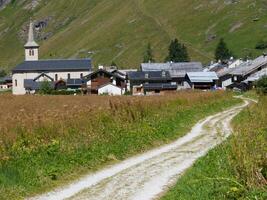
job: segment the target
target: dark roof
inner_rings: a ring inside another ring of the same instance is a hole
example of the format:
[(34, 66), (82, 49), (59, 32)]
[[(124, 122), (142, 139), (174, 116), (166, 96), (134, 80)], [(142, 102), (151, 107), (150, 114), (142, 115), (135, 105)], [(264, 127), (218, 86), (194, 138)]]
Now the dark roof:
[(67, 84), (66, 82), (67, 86), (81, 86), (83, 84), (83, 80), (81, 79), (67, 79)]
[[(40, 87), (42, 83), (43, 82), (39, 82), (32, 80), (34, 79), (25, 79), (24, 82), (24, 88), (27, 90), (38, 90)], [(54, 82), (49, 82), (52, 88), (54, 87)]]
[(142, 80), (140, 81), (145, 80), (171, 80), (171, 77), (169, 72), (167, 71), (138, 71), (136, 72), (129, 72), (128, 75), (129, 80)]
[(12, 77), (8, 76), (6, 76), (1, 78), (0, 79), (0, 83), (5, 83), (12, 82)]
[(186, 73), (191, 72), (199, 72), (203, 71), (203, 67), (202, 63), (198, 62), (187, 62), (175, 63), (170, 62), (166, 63), (142, 63), (141, 66), (141, 70), (144, 71), (163, 71), (161, 70), (169, 71), (172, 78), (183, 77), (185, 77)]
[(146, 83), (148, 84), (144, 84), (144, 89), (147, 90), (176, 90), (177, 88), (177, 84), (175, 83)]
[(122, 80), (125, 80), (125, 78), (117, 74), (115, 70), (113, 74), (113, 72), (110, 72), (104, 69), (98, 69), (97, 71), (93, 72), (88, 75), (83, 77), (83, 79), (87, 80), (91, 80), (91, 78), (95, 75), (99, 73), (104, 73), (111, 77), (115, 77)]
[(13, 73), (34, 72), (45, 72), (49, 71), (49, 72), (53, 71), (57, 72), (58, 71), (91, 71), (92, 68), (91, 63), (91, 59), (85, 59), (69, 60), (65, 59), (67, 60), (47, 60), (29, 61), (25, 61), (22, 63), (16, 66), (12, 71)]

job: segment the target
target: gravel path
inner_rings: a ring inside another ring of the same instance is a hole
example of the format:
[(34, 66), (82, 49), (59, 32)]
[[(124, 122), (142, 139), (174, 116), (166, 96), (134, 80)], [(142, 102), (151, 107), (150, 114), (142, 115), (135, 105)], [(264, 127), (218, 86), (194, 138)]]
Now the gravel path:
[(242, 109), (249, 105), (249, 100), (244, 98), (244, 104), (209, 117), (197, 123), (187, 135), (170, 144), (126, 160), (118, 164), (109, 167), (94, 174), (90, 174), (74, 183), (49, 193), (36, 197), (30, 199), (35, 200), (58, 200), (62, 199), (79, 200), (147, 200), (156, 199), (178, 180), (185, 170), (192, 166), (195, 161), (206, 154), (210, 150), (227, 138), (231, 133), (231, 129), (230, 122)]

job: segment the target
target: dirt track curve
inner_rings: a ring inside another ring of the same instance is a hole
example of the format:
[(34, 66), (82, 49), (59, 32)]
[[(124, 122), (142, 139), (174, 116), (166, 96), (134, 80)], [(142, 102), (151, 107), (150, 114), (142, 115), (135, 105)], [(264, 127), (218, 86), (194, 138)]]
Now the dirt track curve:
[(243, 104), (232, 108), (225, 111), (209, 117), (197, 123), (187, 135), (170, 144), (126, 160), (113, 166), (108, 167), (94, 174), (90, 174), (74, 183), (46, 194), (32, 198), (30, 200), (58, 200), (62, 199), (79, 200), (150, 200), (158, 198), (160, 194), (164, 193), (170, 185), (174, 184), (186, 169), (187, 169), (199, 158), (203, 156), (210, 150), (227, 138), (231, 133), (231, 128), (230, 123), (234, 116), (235, 116), (251, 102), (245, 98)]

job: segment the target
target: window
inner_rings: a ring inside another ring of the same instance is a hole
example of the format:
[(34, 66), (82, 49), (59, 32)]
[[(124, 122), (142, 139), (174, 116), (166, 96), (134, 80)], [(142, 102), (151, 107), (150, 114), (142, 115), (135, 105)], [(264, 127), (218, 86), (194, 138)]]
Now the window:
[(32, 50), (32, 56), (34, 56), (34, 50)]
[(58, 74), (55, 74), (55, 81), (58, 81)]
[(146, 80), (147, 79), (149, 78), (149, 74), (146, 73), (145, 76)]
[(29, 51), (29, 55), (31, 56), (32, 55), (32, 51), (30, 49)]
[(68, 79), (71, 79), (71, 76), (69, 72), (68, 75)]
[(83, 77), (83, 73), (81, 73), (80, 76), (81, 80)]
[(17, 88), (18, 83), (17, 85), (17, 80), (15, 80), (15, 85)]

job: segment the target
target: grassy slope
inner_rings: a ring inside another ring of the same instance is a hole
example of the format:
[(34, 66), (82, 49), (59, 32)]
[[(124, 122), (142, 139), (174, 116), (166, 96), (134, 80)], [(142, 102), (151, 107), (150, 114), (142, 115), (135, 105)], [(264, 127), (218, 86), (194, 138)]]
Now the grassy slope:
[[(262, 98), (259, 105), (255, 105), (244, 111), (234, 119), (234, 129), (238, 134), (231, 137), (229, 141), (213, 150), (206, 156), (198, 161), (191, 169), (187, 171), (179, 181), (176, 186), (171, 189), (161, 200), (173, 200), (180, 199), (187, 200), (196, 199), (200, 200), (211, 199), (255, 199), (262, 200), (267, 198), (266, 174), (267, 166), (266, 152), (267, 122), (267, 98)], [(261, 176), (265, 176), (265, 182), (263, 179)]]
[[(23, 60), (23, 42), (18, 39), (17, 33), (31, 16), (35, 19), (41, 19), (51, 15), (53, 19), (45, 31), (50, 33), (51, 29), (55, 33), (53, 37), (46, 41), (40, 42), (41, 46), (41, 58), (47, 58), (52, 57), (56, 58), (67, 57), (89, 57), (88, 51), (94, 51), (93, 58), (96, 64), (110, 64), (112, 59), (123, 67), (138, 67), (142, 59), (142, 54), (147, 43), (151, 42), (154, 49), (157, 60), (162, 61), (166, 55), (167, 45), (172, 38), (177, 37), (189, 47), (190, 53), (193, 60), (209, 61), (213, 56), (214, 47), (218, 40), (210, 42), (206, 42), (206, 34), (215, 34), (219, 37), (224, 37), (235, 54), (239, 56), (243, 56), (248, 53), (246, 49), (253, 49), (256, 43), (261, 39), (265, 39), (267, 35), (267, 16), (266, 12), (267, 6), (264, 0), (243, 0), (233, 4), (226, 4), (221, 1), (214, 1), (204, 0), (200, 1), (190, 0), (140, 0), (113, 0), (112, 2), (108, 0), (59, 0), (55, 1), (51, 0), (43, 0), (40, 6), (32, 12), (25, 11), (21, 2), (29, 3), (29, 0), (17, 1), (0, 12), (0, 65), (10, 69), (17, 63)], [(242, 23), (241, 27), (230, 33), (231, 28), (240, 23)], [(253, 50), (248, 50), (255, 54), (260, 54), (260, 52)], [(67, 22), (63, 25), (59, 25), (63, 21)], [(258, 17), (259, 21), (252, 21)], [(4, 33), (7, 28), (10, 28)]]
[[(231, 98), (231, 94), (214, 94), (207, 96), (202, 94), (198, 99), (188, 101), (179, 97), (178, 100), (173, 101), (159, 105), (155, 102), (153, 106), (140, 104), (137, 108), (129, 105), (123, 110), (118, 109), (121, 105), (113, 105), (114, 110), (103, 112), (93, 116), (90, 124), (86, 115), (81, 119), (72, 121), (69, 123), (65, 122), (64, 133), (61, 133), (62, 128), (57, 128), (54, 123), (53, 128), (46, 126), (35, 129), (33, 133), (22, 129), (17, 129), (18, 140), (10, 146), (5, 142), (6, 146), (5, 155), (0, 163), (0, 199), (16, 199), (46, 190), (73, 179), (79, 175), (89, 171), (95, 170), (109, 163), (124, 159), (129, 156), (145, 151), (150, 148), (169, 142), (179, 137), (188, 132), (194, 123), (206, 116), (222, 110), (235, 104), (241, 101)], [(43, 136), (54, 139), (49, 143), (44, 142)], [(128, 115), (126, 119), (124, 118), (127, 110)]]

